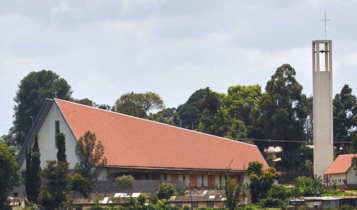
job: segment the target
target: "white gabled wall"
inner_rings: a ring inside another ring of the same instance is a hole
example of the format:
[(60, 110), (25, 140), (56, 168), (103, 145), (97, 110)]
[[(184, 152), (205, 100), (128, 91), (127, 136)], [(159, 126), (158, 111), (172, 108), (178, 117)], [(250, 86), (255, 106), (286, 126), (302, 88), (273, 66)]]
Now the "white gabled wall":
[[(55, 145), (55, 121), (60, 121), (60, 132), (65, 134), (67, 162), (69, 162), (69, 169), (73, 169), (77, 162), (77, 158), (75, 152), (76, 141), (73, 136), (71, 132), (60, 111), (54, 102), (38, 134), (39, 136), (39, 145), (41, 156), (40, 161), (41, 159), (41, 167), (42, 169), (46, 167), (46, 160), (57, 160), (57, 149)], [(26, 161), (24, 161), (21, 167), (21, 170), (26, 168)]]
[(350, 167), (347, 172), (347, 184), (357, 184), (357, 180), (356, 171), (352, 169), (354, 168), (352, 167)]

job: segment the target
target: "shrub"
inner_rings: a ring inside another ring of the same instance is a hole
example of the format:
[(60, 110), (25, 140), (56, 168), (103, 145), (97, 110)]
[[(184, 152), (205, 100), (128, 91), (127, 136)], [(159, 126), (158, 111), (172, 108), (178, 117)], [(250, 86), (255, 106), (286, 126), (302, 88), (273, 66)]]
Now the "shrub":
[(339, 208), (341, 210), (351, 210), (355, 209), (351, 206), (348, 205), (344, 205)]
[(175, 190), (174, 186), (170, 183), (162, 183), (160, 186), (159, 191), (157, 191), (157, 195), (159, 199), (168, 199), (175, 194)]
[(343, 180), (344, 184), (347, 185), (347, 180), (349, 179), (346, 178), (344, 179)]
[(144, 203), (145, 205), (146, 199), (147, 199), (145, 194), (141, 194), (137, 197), (139, 198), (137, 199), (139, 203), (143, 205)]
[(193, 209), (189, 206), (185, 205), (183, 208), (183, 210), (190, 210)]

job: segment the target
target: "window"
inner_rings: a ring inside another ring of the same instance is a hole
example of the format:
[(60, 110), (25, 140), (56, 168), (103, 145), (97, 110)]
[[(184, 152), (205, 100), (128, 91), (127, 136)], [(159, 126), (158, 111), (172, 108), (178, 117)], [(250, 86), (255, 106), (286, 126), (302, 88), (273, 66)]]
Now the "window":
[(219, 175), (219, 182), (222, 186), (222, 175)]
[[(58, 133), (60, 133), (60, 121), (55, 121), (55, 122), (55, 138)], [(57, 148), (57, 142), (56, 137), (55, 139), (55, 148)]]
[(208, 203), (207, 201), (207, 207), (214, 207), (214, 202), (209, 201)]
[(55, 134), (56, 136), (59, 132), (60, 134), (60, 121), (55, 121)]
[(13, 197), (18, 197), (18, 192), (15, 192)]
[(192, 208), (198, 208), (198, 202), (192, 202)]
[(167, 174), (164, 174), (164, 180), (167, 180)]
[(203, 188), (204, 184), (204, 175), (201, 175), (201, 185)]
[(178, 206), (181, 210), (182, 206), (182, 202), (177, 202), (176, 204), (177, 208)]
[(338, 182), (341, 182), (341, 179), (338, 179)]

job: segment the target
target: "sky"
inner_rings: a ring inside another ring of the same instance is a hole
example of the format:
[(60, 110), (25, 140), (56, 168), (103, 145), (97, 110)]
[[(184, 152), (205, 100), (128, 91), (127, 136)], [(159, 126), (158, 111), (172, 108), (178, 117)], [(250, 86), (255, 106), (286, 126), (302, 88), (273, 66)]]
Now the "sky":
[(312, 95), (312, 63), (311, 46), (312, 40), (325, 39), (324, 16), (325, 11), (331, 21), (327, 22), (327, 39), (333, 39), (333, 70), (334, 94), (338, 93), (345, 83), (351, 86), (356, 94), (357, 60), (357, 0), (305, 0), (291, 1), (281, 0), (271, 1), (251, 0), (247, 1), (183, 0), (178, 1), (156, 0), (109, 0), (105, 1), (87, 0), (57, 1), (58, 0), (10, 1), (0, 0), (0, 135), (5, 134), (12, 125), (13, 117), (14, 98), (20, 82), (29, 72), (45, 69), (54, 71), (67, 81), (72, 87), (74, 98), (88, 98), (99, 104), (105, 103), (111, 105), (124, 93), (152, 91), (160, 95), (164, 100), (166, 107), (176, 107), (185, 102), (192, 93), (201, 88), (209, 87), (215, 91), (225, 94), (229, 86), (261, 84), (263, 92), (267, 82), (279, 66), (287, 63), (295, 67), (297, 81), (303, 85), (303, 94)]

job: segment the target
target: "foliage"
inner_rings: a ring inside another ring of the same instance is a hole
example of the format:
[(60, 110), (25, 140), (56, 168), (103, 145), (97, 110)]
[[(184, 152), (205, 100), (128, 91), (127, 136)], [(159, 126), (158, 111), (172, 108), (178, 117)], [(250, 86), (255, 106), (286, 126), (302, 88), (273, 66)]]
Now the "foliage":
[(233, 119), (238, 120), (243, 122), (247, 125), (250, 125), (251, 123), (249, 116), (251, 111), (256, 105), (262, 95), (261, 88), (259, 85), (251, 85), (247, 86), (237, 85), (236, 86), (232, 86), (228, 88), (227, 95), (225, 99), (224, 105), (227, 109), (228, 115), (230, 119)]
[(168, 199), (175, 194), (176, 191), (175, 190), (174, 186), (170, 183), (162, 183), (160, 186), (158, 192), (157, 190), (157, 195), (159, 199)]
[(223, 190), (224, 188), (221, 184), (217, 183), (219, 184), (213, 184), (213, 189), (216, 190)]
[(26, 150), (26, 165), (25, 182), (25, 186), (27, 197), (30, 202), (36, 202), (40, 193), (41, 183), (41, 176), (40, 178), (41, 166), (40, 168), (41, 163), (40, 159), (41, 155), (39, 147), (38, 138), (39, 138), (37, 134), (35, 136), (35, 140), (33, 146), (30, 151), (31, 152), (27, 152), (27, 147)]
[(204, 98), (205, 94), (205, 89), (199, 89), (193, 93), (185, 103), (179, 106), (178, 106), (177, 110), (176, 110), (179, 116), (179, 118), (181, 121), (182, 127), (189, 128), (192, 124), (194, 122), (199, 122), (197, 106), (197, 102)]
[(77, 141), (75, 152), (78, 159), (78, 163), (76, 165), (74, 169), (74, 173), (78, 173), (84, 178), (88, 180), (92, 185), (93, 189), (100, 174), (104, 166), (106, 165), (107, 161), (106, 157), (104, 155), (104, 147), (99, 139), (98, 143), (97, 141), (95, 133), (91, 133), (90, 131), (86, 131), (84, 135)]
[(68, 186), (70, 186), (70, 181), (71, 179), (68, 173), (68, 162), (47, 161), (46, 168), (42, 171), (42, 175), (44, 179), (44, 185), (41, 191), (39, 198), (39, 203), (41, 203), (45, 206), (49, 208), (53, 208), (58, 207), (64, 202), (68, 202), (68, 194), (69, 190)]
[(63, 133), (58, 133), (55, 138), (56, 140), (57, 145), (56, 145), (58, 150), (57, 154), (57, 158), (58, 162), (67, 162), (66, 159), (66, 150), (65, 137)]
[(295, 196), (320, 196), (323, 192), (324, 194), (324, 189), (323, 185), (322, 180), (319, 176), (319, 178), (309, 177), (302, 176), (295, 179), (294, 184), (294, 190), (293, 192)]
[(356, 154), (357, 152), (357, 132), (355, 131), (351, 133), (351, 139), (352, 139), (350, 144), (349, 153), (352, 154)]
[(268, 196), (265, 198), (260, 199), (260, 205), (266, 207), (281, 207), (284, 205), (285, 201), (289, 199), (290, 198), (292, 194), (290, 190), (285, 188), (286, 187), (276, 185), (272, 185), (269, 191), (268, 192)]
[(180, 196), (185, 196), (185, 189), (181, 189), (178, 187), (176, 187), (176, 191), (175, 195)]
[(154, 204), (158, 204), (156, 203), (160, 200), (159, 199), (156, 192), (154, 193), (152, 193), (149, 199), (150, 201), (150, 203)]
[(174, 108), (167, 108), (160, 111), (155, 114), (150, 113), (150, 114), (148, 117), (149, 120), (153, 120), (157, 122), (163, 123), (171, 125), (179, 125), (179, 122), (178, 115), (175, 111), (177, 110)]
[(337, 190), (338, 186), (336, 182), (334, 182), (333, 185), (332, 185), (335, 190)]
[(49, 70), (43, 70), (38, 72), (30, 72), (27, 76), (23, 78), (18, 86), (19, 89), (17, 91), (14, 100), (16, 104), (14, 108), (15, 113), (14, 115), (15, 119), (13, 123), (14, 123), (14, 133), (16, 137), (16, 141), (18, 145), (22, 145), (23, 142), (30, 129), (32, 124), (32, 120), (30, 117), (36, 118), (36, 116), (39, 112), (43, 103), (46, 98), (53, 98), (55, 89), (58, 92), (57, 97), (61, 99), (68, 100), (71, 98), (72, 91), (70, 86), (65, 79), (61, 78), (55, 73)]
[(254, 203), (256, 203), (259, 199), (268, 197), (267, 196), (269, 191), (275, 180), (277, 180), (282, 176), (275, 170), (274, 166), (267, 169), (263, 170), (263, 164), (257, 161), (253, 161), (249, 163), (248, 167), (247, 172), (249, 176), (250, 184), (250, 190), (253, 204)]
[(347, 205), (343, 205), (342, 207), (341, 205), (339, 209), (342, 210), (352, 210), (355, 208), (353, 206)]
[[(350, 132), (356, 125), (356, 121), (355, 123), (354, 119), (357, 113), (356, 100), (356, 96), (352, 95), (352, 88), (345, 84), (340, 93), (341, 94), (336, 94), (333, 100), (333, 126), (334, 142), (343, 141), (347, 141), (351, 140)], [(342, 144), (335, 144), (336, 148), (336, 155), (337, 157), (340, 153), (343, 154), (347, 153), (348, 149), (348, 145)], [(340, 152), (340, 147), (344, 150)]]
[(0, 175), (0, 209), (3, 209), (7, 198), (7, 195), (8, 191), (12, 190), (14, 185), (16, 185), (18, 181), (18, 177), (16, 173), (19, 168), (19, 166), (16, 160), (16, 156), (15, 153), (11, 152), (9, 148), (3, 143), (0, 140), (0, 168), (1, 166)]
[(130, 190), (134, 187), (134, 177), (130, 175), (123, 175), (123, 176), (115, 178), (115, 182), (116, 181), (118, 186), (120, 186), (125, 190), (129, 191)]
[(145, 204), (147, 197), (146, 199), (146, 195), (141, 193), (138, 197), (138, 199), (137, 199), (139, 203), (143, 205), (144, 204)]
[[(252, 122), (251, 126), (248, 126), (248, 138), (264, 139), (301, 140), (305, 139), (304, 125), (306, 117), (306, 109), (307, 101), (306, 97), (302, 92), (302, 87), (295, 79), (296, 72), (289, 64), (285, 64), (280, 66), (275, 73), (267, 83), (265, 90), (266, 92), (259, 101), (257, 107), (253, 108), (250, 115), (250, 118)], [(284, 167), (284, 162), (287, 157), (283, 155), (286, 151), (290, 151), (299, 147), (296, 143), (282, 142), (276, 144), (283, 148), (282, 157), (282, 163)], [(259, 147), (261, 151), (268, 146), (268, 142), (256, 141), (255, 144)]]
[(93, 186), (90, 181), (82, 177), (80, 174), (77, 173), (73, 175), (70, 180), (70, 187), (69, 187), (73, 192), (72, 199), (73, 197), (72, 201), (76, 198), (78, 194), (80, 194), (84, 197), (87, 198), (89, 197), (89, 193), (93, 190)]
[(346, 178), (342, 179), (342, 181), (343, 181), (346, 186), (347, 184), (348, 179)]
[(82, 98), (84, 99), (73, 99), (73, 102), (88, 106), (93, 106), (94, 104), (95, 103), (91, 100), (87, 98)]
[(116, 101), (114, 106), (112, 107), (112, 111), (118, 112), (142, 118), (147, 118), (148, 115), (147, 115), (149, 111), (156, 110), (160, 110), (164, 108), (166, 108), (162, 99), (158, 94), (151, 92), (142, 93), (138, 93), (130, 92), (132, 93), (128, 93), (124, 94)]
[(239, 196), (241, 191), (241, 187), (243, 187), (239, 184), (235, 182), (237, 181), (229, 176), (226, 176), (225, 181), (225, 186), (226, 184), (225, 191), (225, 195), (226, 199), (224, 202), (226, 207), (230, 210), (234, 210), (237, 206), (238, 203), (239, 205), (240, 200)]
[(222, 106), (224, 95), (221, 95), (207, 87), (205, 90), (205, 94), (204, 98), (197, 103), (197, 107), (199, 119), (199, 124), (197, 130), (210, 134), (220, 136), (224, 136), (224, 131), (223, 126), (226, 125), (227, 119), (226, 120), (227, 111), (222, 108)]

